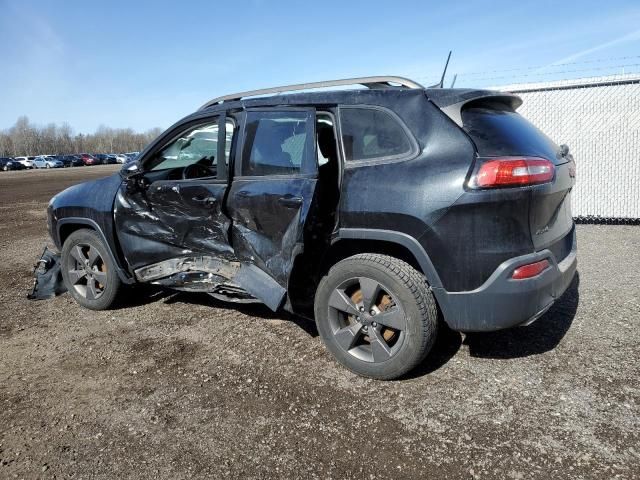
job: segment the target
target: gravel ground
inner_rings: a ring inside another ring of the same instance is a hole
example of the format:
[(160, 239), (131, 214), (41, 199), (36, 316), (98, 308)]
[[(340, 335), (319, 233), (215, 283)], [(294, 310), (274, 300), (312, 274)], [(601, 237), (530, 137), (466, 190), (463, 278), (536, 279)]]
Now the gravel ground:
[(411, 377), (394, 383), (361, 379), (336, 365), (325, 350), (312, 323), (257, 306), (236, 308), (206, 296), (145, 289), (131, 292), (120, 309), (106, 312), (83, 311), (66, 294), (48, 301), (32, 302), (24, 298), (31, 284), (31, 267), (47, 240), (44, 208), (50, 196), (68, 185), (115, 170), (109, 166), (50, 171), (0, 173), (0, 380), (0, 478), (275, 478), (593, 478), (640, 478), (640, 371), (638, 361), (640, 310), (640, 226), (578, 226), (579, 278), (549, 312), (531, 326), (490, 334), (463, 335), (443, 329), (434, 351)]

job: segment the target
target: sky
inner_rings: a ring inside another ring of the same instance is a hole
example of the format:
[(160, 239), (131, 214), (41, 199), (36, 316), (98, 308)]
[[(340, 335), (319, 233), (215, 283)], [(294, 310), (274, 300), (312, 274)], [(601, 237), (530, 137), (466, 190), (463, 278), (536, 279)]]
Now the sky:
[(482, 87), (542, 80), (640, 71), (640, 0), (578, 1), (411, 1), (271, 1), (263, 0), (201, 1), (108, 1), (0, 0), (0, 129), (10, 128), (22, 114), (39, 125), (68, 122), (77, 133), (92, 133), (99, 125), (143, 131), (156, 127), (166, 128), (214, 96), (277, 85), (368, 75), (401, 75), (426, 84), (438, 82), (449, 49), (453, 52), (445, 84), (449, 85), (456, 73), (456, 86)]

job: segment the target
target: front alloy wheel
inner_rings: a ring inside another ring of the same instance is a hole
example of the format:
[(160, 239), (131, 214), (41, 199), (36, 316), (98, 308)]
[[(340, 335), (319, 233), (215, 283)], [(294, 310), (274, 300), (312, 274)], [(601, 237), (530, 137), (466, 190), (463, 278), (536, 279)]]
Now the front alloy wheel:
[(121, 283), (111, 259), (107, 254), (108, 250), (101, 238), (94, 230), (82, 229), (74, 232), (65, 240), (62, 250), (61, 257), (62, 276), (67, 290), (80, 305), (93, 310), (101, 310), (109, 308), (114, 304), (118, 292), (121, 287)]
[(101, 297), (104, 293), (107, 277), (107, 267), (98, 250), (90, 245), (80, 244), (76, 244), (70, 251), (71, 259), (68, 268), (68, 276), (76, 292), (83, 297), (90, 300), (95, 300)]

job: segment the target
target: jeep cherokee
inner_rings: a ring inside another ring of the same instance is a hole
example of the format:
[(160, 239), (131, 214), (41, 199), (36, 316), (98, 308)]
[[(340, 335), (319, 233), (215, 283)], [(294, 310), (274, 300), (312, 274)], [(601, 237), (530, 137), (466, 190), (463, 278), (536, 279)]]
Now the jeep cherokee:
[[(52, 198), (47, 212), (50, 235), (61, 253), (59, 262), (65, 287), (80, 305), (92, 309), (109, 309), (124, 284), (149, 283), (179, 290), (205, 292), (226, 301), (255, 302), (315, 318), (320, 336), (339, 362), (356, 373), (373, 378), (392, 379), (405, 374), (423, 360), (435, 341), (439, 317), (456, 331), (488, 331), (529, 324), (543, 314), (568, 287), (576, 270), (576, 239), (569, 201), (576, 168), (566, 146), (559, 147), (515, 111), (522, 101), (510, 93), (467, 89), (427, 88), (401, 77), (369, 77), (259, 90), (216, 98), (166, 130), (117, 175), (73, 186)], [(318, 87), (333, 87), (354, 84), (360, 89), (308, 91)]]

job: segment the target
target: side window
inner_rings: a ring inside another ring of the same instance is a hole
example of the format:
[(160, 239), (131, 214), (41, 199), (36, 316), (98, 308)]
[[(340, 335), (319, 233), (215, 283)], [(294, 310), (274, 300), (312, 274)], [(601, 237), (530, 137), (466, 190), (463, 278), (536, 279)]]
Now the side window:
[(241, 175), (246, 176), (281, 175), (307, 173), (310, 167), (310, 161), (314, 160), (311, 156), (313, 152), (314, 138), (309, 132), (313, 132), (313, 116), (308, 112), (297, 111), (281, 112), (254, 111), (247, 113), (244, 145), (242, 153), (242, 164)]
[[(218, 120), (214, 119), (207, 123), (193, 127), (182, 134), (166, 146), (157, 154), (152, 163), (150, 170), (159, 170), (183, 168), (196, 163), (202, 165), (210, 170), (212, 176), (216, 176), (218, 135)], [(228, 160), (230, 141), (229, 145), (225, 145), (226, 155), (227, 157), (226, 162), (228, 165)], [(229, 121), (226, 128), (233, 132), (233, 124)]]
[(340, 113), (342, 136), (345, 152), (346, 161), (379, 159), (383, 158), (398, 157), (409, 154), (412, 150), (412, 145), (405, 130), (392, 115), (382, 110), (373, 108), (341, 107)]

